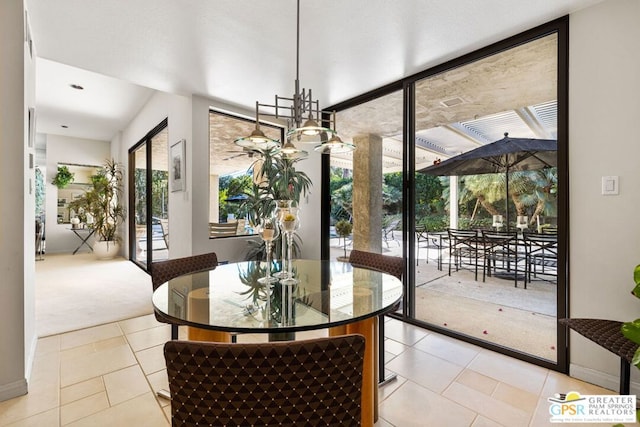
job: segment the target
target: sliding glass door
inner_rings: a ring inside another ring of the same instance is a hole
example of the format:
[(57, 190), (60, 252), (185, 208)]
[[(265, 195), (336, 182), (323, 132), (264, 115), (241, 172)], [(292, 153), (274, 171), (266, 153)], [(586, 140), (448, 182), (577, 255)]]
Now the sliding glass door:
[[(415, 81), (415, 216), (416, 244), (415, 275), (415, 319), (444, 329), (555, 363), (557, 359), (557, 260), (551, 256), (558, 252), (555, 244), (547, 248), (548, 260), (530, 256), (532, 239), (525, 241), (526, 235), (557, 231), (557, 148), (547, 154), (538, 151), (504, 154), (505, 164), (511, 164), (512, 172), (493, 161), (499, 158), (486, 154), (477, 158), (480, 166), (470, 171), (470, 159), (442, 173), (444, 162), (475, 149), (504, 140), (505, 136), (522, 142), (518, 147), (544, 140), (557, 140), (557, 81), (558, 35), (552, 34), (449, 70)], [(521, 155), (524, 163), (528, 156), (543, 156), (547, 161), (519, 170), (522, 164), (508, 156)]]
[(168, 259), (169, 253), (169, 224), (168, 151), (167, 140), (168, 129), (166, 119), (152, 130), (137, 144), (129, 152), (130, 175), (132, 178), (130, 188), (130, 204), (133, 208), (129, 210), (130, 237), (130, 259), (146, 270), (152, 261)]
[[(567, 258), (567, 19), (561, 19), (326, 109), (336, 111), (341, 137), (357, 145), (356, 151), (347, 155), (333, 155), (324, 164), (325, 208), (323, 257), (346, 257), (353, 248), (406, 257), (405, 292), (402, 310), (393, 315), (408, 322), (550, 368), (567, 372), (566, 338), (556, 320), (567, 315), (567, 272), (565, 267)], [(440, 174), (447, 160), (503, 139), (507, 136), (536, 144), (543, 139), (553, 146), (543, 157), (535, 152), (520, 153), (525, 162), (509, 169), (487, 163), (485, 170), (470, 172), (463, 163)], [(343, 236), (338, 225), (341, 220), (353, 224), (353, 231)], [(546, 161), (533, 165), (538, 157)]]

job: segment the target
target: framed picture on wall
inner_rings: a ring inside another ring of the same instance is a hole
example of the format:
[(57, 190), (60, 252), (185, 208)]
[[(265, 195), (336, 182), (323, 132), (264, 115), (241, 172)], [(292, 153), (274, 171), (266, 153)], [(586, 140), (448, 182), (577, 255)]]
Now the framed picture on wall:
[(181, 191), (185, 190), (186, 178), (185, 174), (186, 172), (186, 142), (184, 138), (171, 146), (170, 153), (169, 173), (170, 177), (170, 188), (172, 192)]

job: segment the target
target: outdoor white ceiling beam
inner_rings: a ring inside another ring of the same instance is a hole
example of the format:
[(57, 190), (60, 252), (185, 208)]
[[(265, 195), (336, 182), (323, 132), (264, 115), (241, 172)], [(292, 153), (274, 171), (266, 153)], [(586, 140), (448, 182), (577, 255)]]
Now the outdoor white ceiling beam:
[(478, 136), (471, 134), (468, 129), (462, 126), (460, 122), (457, 122), (442, 126), (443, 128), (455, 133), (464, 138), (479, 146), (492, 142), (483, 137), (484, 140), (479, 139)]
[(514, 110), (516, 113), (522, 120), (531, 130), (537, 138), (542, 139), (551, 139), (551, 137), (540, 122), (537, 117), (534, 111), (532, 111), (529, 107), (525, 107)]

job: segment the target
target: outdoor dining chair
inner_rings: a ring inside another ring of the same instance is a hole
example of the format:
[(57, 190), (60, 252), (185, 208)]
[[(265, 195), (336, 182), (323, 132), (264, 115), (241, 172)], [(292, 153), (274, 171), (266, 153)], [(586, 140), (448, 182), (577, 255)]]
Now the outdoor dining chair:
[(236, 236), (238, 228), (238, 223), (234, 221), (235, 222), (219, 223), (209, 223), (209, 237), (211, 238), (231, 236)]
[(449, 243), (449, 265), (448, 274), (451, 275), (452, 269), (452, 263), (457, 271), (464, 266), (464, 260), (466, 257), (468, 265), (474, 269), (475, 273), (475, 280), (478, 280), (478, 268), (479, 256), (478, 245), (482, 241), (476, 230), (465, 230), (448, 228), (447, 231)]
[(365, 338), (359, 333), (297, 341), (281, 341), (262, 343), (226, 343), (191, 341), (170, 341), (164, 344), (164, 352), (171, 397), (171, 410), (172, 426), (274, 426), (291, 425), (360, 426), (365, 344)]
[(526, 278), (530, 284), (532, 279), (541, 276), (545, 276), (553, 278), (557, 281), (558, 249), (557, 234), (543, 233), (542, 234), (525, 232), (523, 235), (526, 257)]
[(525, 290), (527, 286), (526, 276), (518, 274), (524, 271), (524, 266), (519, 266), (525, 258), (524, 253), (520, 249), (518, 231), (498, 231), (482, 230), (482, 242), (481, 249), (483, 253), (483, 283), (487, 277), (496, 276), (499, 269), (502, 270), (502, 277), (513, 278), (515, 287), (518, 287), (518, 279), (522, 276)]
[(400, 223), (400, 219), (396, 219), (391, 221), (388, 224), (382, 228), (383, 238), (383, 239), (386, 244), (388, 248), (389, 246), (389, 241), (396, 241), (400, 247), (400, 242), (395, 239), (394, 231), (398, 226)]
[[(153, 292), (162, 284), (178, 276), (185, 274), (214, 269), (218, 265), (217, 254), (214, 252), (204, 254), (174, 259), (152, 262), (150, 270), (152, 281)], [(175, 324), (164, 318), (161, 314), (154, 310), (155, 317), (160, 322), (171, 324), (171, 339), (178, 339), (178, 325)]]

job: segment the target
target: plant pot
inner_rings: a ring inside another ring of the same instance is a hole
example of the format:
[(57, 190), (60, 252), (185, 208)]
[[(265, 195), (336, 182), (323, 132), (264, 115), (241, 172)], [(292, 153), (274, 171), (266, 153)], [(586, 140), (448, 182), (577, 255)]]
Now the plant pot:
[(120, 247), (119, 243), (112, 241), (96, 241), (93, 247), (95, 256), (99, 259), (108, 260), (113, 258), (118, 255)]

